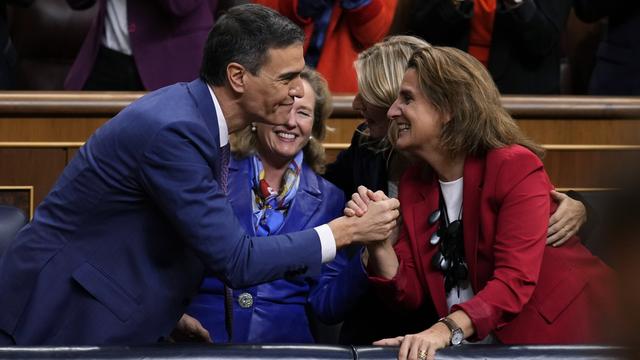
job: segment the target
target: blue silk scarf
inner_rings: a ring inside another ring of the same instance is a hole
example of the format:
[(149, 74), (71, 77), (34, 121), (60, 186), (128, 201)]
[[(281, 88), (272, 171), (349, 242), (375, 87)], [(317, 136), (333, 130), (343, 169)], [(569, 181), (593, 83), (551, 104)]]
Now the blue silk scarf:
[(273, 190), (265, 179), (265, 172), (261, 161), (257, 155), (252, 155), (252, 171), (251, 178), (254, 197), (253, 225), (257, 236), (266, 236), (276, 233), (282, 226), (288, 211), (294, 199), (299, 186), (301, 170), (304, 152), (300, 151), (289, 164), (283, 175), (281, 191), (277, 192)]

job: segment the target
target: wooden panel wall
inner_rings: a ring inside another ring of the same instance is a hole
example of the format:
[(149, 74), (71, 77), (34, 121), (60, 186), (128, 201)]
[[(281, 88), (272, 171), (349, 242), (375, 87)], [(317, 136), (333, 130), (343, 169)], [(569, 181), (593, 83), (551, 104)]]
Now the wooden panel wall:
[[(542, 97), (504, 96), (503, 102), (525, 132), (548, 149), (545, 164), (552, 181), (560, 188), (592, 189), (613, 187), (616, 182), (611, 176), (613, 168), (640, 154), (640, 98), (580, 97)], [(64, 167), (83, 143), (98, 127), (132, 101), (140, 97), (143, 93), (107, 92), (0, 92), (0, 186), (33, 186), (35, 203), (39, 203), (50, 189)], [(334, 159), (338, 152), (348, 146), (354, 130), (361, 121), (359, 114), (351, 109), (352, 96), (335, 96), (334, 101), (334, 112), (327, 125), (334, 130), (328, 132), (325, 143), (329, 160)]]

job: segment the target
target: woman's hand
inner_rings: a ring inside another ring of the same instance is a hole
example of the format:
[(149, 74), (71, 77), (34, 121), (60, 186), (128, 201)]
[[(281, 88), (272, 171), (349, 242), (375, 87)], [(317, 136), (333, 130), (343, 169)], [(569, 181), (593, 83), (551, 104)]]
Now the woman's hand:
[(169, 340), (173, 342), (201, 342), (212, 343), (212, 340), (207, 329), (203, 327), (199, 321), (187, 314), (183, 314), (170, 336)]
[(569, 197), (568, 195), (552, 190), (551, 193), (552, 198), (558, 203), (558, 207), (549, 220), (549, 225), (547, 235), (547, 245), (560, 246), (577, 233), (580, 228), (586, 221), (586, 208), (582, 203)]
[(386, 200), (389, 199), (384, 192), (380, 191), (375, 192), (375, 193), (364, 186), (360, 185), (358, 188), (356, 193), (352, 194), (351, 200), (348, 201), (344, 210), (344, 215), (348, 217), (357, 216), (359, 217), (363, 215), (367, 212), (369, 202), (374, 201)]
[(448, 346), (450, 341), (451, 333), (444, 323), (438, 322), (428, 329), (420, 333), (379, 340), (373, 343), (373, 345), (384, 346), (400, 346), (398, 357), (399, 360), (434, 360), (436, 351)]

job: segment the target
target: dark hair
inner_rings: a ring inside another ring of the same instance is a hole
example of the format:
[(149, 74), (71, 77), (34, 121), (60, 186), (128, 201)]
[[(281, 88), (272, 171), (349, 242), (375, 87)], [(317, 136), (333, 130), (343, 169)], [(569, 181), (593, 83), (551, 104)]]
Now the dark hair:
[(231, 8), (223, 16), (218, 19), (209, 34), (205, 45), (200, 77), (209, 84), (217, 86), (223, 85), (226, 81), (226, 68), (229, 63), (234, 62), (239, 63), (255, 76), (266, 60), (267, 52), (271, 48), (281, 49), (295, 44), (304, 42), (304, 31), (288, 19), (270, 8), (254, 4), (246, 4)]

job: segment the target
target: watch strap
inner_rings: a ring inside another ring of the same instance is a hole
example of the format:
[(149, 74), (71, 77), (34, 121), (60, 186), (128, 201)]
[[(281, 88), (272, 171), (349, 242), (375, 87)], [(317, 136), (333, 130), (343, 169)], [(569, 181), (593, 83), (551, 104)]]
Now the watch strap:
[(445, 316), (439, 319), (438, 322), (445, 324), (450, 331), (451, 335), (450, 336), (450, 344), (452, 344), (453, 337), (455, 332), (458, 332), (463, 333), (462, 329), (451, 319)]

